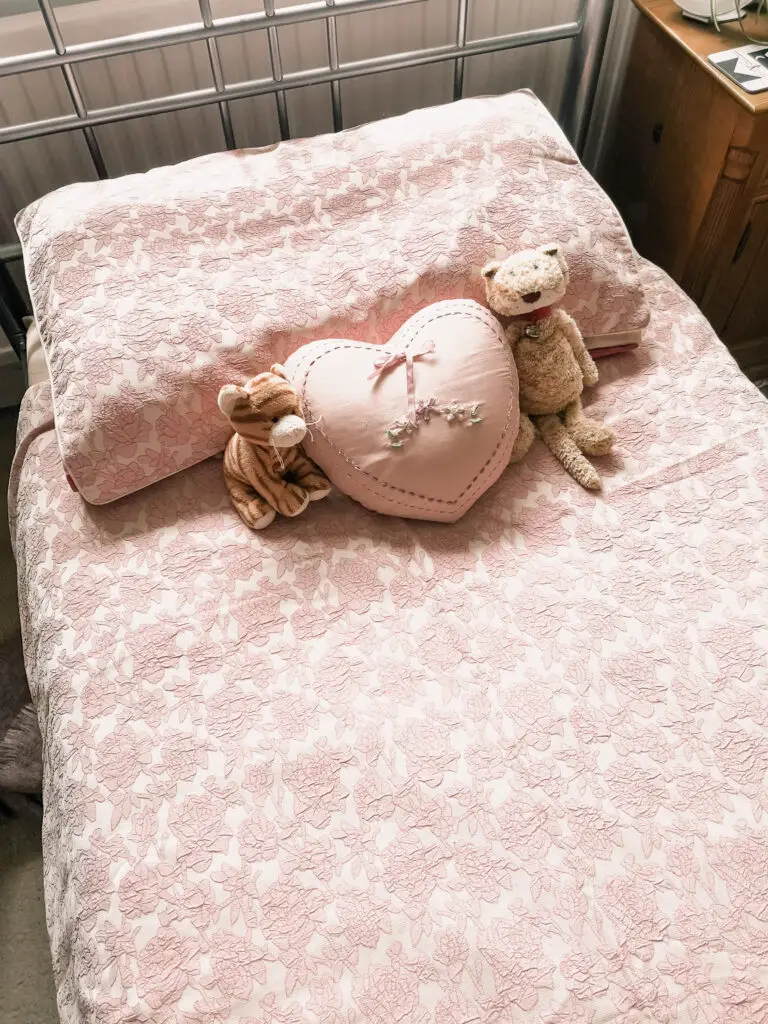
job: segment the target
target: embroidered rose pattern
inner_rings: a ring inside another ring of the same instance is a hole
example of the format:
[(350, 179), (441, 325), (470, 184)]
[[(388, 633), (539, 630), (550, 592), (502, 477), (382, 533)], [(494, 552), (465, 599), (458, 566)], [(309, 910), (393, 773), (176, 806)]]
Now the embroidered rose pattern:
[(763, 1024), (768, 1018), (768, 405), (740, 373), (688, 301), (660, 272), (645, 266), (641, 277), (653, 299), (654, 320), (638, 354), (605, 363), (595, 413), (612, 418), (618, 448), (601, 500), (583, 494), (538, 446), (453, 527), (377, 516), (337, 495), (299, 522), (283, 522), (256, 538), (231, 514), (218, 460), (210, 460), (113, 507), (89, 508), (66, 485), (53, 428), (50, 389), (39, 384), (23, 400), (11, 498), (28, 668), (45, 736), (45, 879), (54, 968), (63, 1024), (142, 1020), (172, 1024), (582, 1024), (598, 1021), (676, 1024)]

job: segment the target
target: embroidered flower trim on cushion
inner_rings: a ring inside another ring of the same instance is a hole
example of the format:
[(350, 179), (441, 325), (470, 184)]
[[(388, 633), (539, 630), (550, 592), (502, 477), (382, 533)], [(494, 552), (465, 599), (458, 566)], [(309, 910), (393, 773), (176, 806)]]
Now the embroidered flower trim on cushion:
[(426, 401), (418, 400), (414, 416), (397, 420), (386, 432), (385, 439), (387, 446), (394, 449), (401, 449), (412, 434), (419, 429), (420, 422), (429, 423), (432, 415), (440, 416), (448, 422), (462, 423), (466, 426), (472, 426), (481, 423), (483, 419), (479, 414), (480, 402), (468, 403), (453, 402), (445, 405), (440, 405), (437, 399), (433, 397)]

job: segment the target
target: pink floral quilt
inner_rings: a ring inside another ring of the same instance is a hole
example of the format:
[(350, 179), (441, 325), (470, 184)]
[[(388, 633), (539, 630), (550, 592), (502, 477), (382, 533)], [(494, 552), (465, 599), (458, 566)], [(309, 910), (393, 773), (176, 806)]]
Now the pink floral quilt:
[(90, 508), (65, 484), (46, 384), (32, 389), (25, 402), (11, 493), (27, 664), (45, 741), (45, 884), (54, 967), (63, 1024), (598, 1024), (608, 1023), (765, 1024), (768, 1013), (768, 404), (740, 373), (695, 308), (661, 272), (646, 266), (642, 273), (654, 313), (643, 347), (604, 363), (592, 410), (613, 423), (618, 439), (602, 498), (580, 491), (540, 445), (454, 527), (379, 517), (338, 496), (257, 536), (246, 531), (228, 504), (218, 460), (210, 460), (110, 507)]

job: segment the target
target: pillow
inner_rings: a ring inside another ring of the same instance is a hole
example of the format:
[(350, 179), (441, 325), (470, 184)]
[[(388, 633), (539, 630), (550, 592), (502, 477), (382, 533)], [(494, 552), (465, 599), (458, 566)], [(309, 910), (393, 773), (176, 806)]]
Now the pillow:
[(305, 451), (337, 488), (372, 510), (390, 515), (455, 523), (499, 477), (509, 462), (519, 427), (518, 380), (513, 357), (500, 323), (490, 311), (472, 300), (443, 300), (416, 313), (383, 346), (344, 340), (316, 341), (298, 350), (285, 363), (286, 374), (299, 392), (305, 417), (313, 426), (302, 444)]
[(58, 438), (66, 471), (84, 498), (97, 504), (112, 501), (221, 451), (230, 431), (215, 404), (221, 384), (250, 376), (312, 340), (340, 337), (376, 343), (389, 338), (416, 310), (446, 297), (484, 299), (480, 267), (507, 251), (550, 240), (563, 246), (573, 273), (566, 304), (586, 335), (601, 335), (643, 327), (649, 318), (630, 240), (614, 207), (582, 166), (556, 123), (533, 94), (522, 92), (420, 110), (343, 133), (284, 143), (270, 151), (221, 153), (119, 179), (68, 186), (31, 204), (17, 216), (31, 297), (51, 375)]

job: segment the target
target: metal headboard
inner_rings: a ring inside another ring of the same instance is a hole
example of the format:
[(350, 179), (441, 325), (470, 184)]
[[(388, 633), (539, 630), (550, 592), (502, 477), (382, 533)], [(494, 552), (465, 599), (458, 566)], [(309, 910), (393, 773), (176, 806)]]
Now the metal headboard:
[[(198, 0), (201, 19), (198, 23), (80, 44), (66, 46), (50, 0), (37, 0), (53, 49), (0, 60), (0, 77), (60, 67), (75, 113), (0, 128), (0, 145), (81, 130), (98, 178), (109, 177), (94, 127), (132, 119), (217, 104), (227, 149), (237, 148), (230, 109), (230, 101), (269, 94), (274, 96), (281, 140), (292, 138), (286, 93), (290, 89), (325, 84), (330, 86), (334, 131), (344, 129), (340, 82), (361, 76), (453, 61), (453, 98), (458, 101), (463, 95), (466, 58), (561, 40), (573, 40), (559, 120), (579, 153), (583, 148), (595, 95), (614, 0), (579, 0), (575, 21), (478, 40), (467, 39), (468, 21), (472, 0), (459, 0), (455, 43), (343, 63), (339, 59), (336, 17), (381, 8), (407, 7), (430, 0), (321, 0), (275, 9), (275, 0), (263, 0), (264, 11), (232, 17), (213, 19), (210, 0)], [(214, 86), (105, 108), (88, 109), (76, 77), (76, 65), (198, 40), (206, 42)], [(218, 39), (257, 30), (266, 31), (272, 77), (225, 84)], [(278, 27), (321, 20), (325, 22), (328, 57), (328, 68), (283, 72)], [(29, 312), (7, 266), (22, 257), (18, 244), (0, 245), (0, 325), (23, 362), (26, 341), (23, 317)]]

